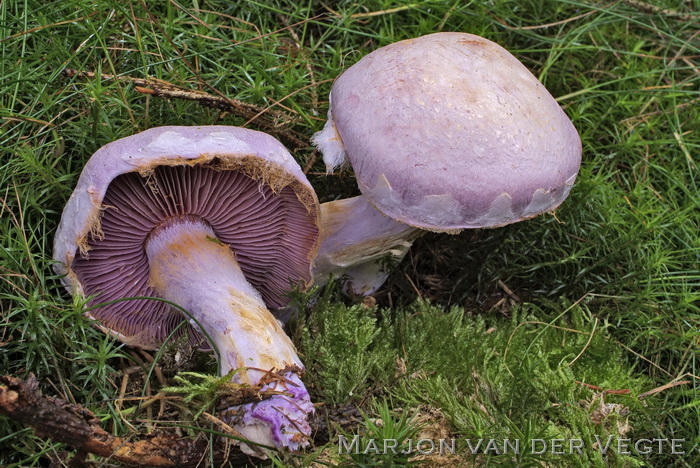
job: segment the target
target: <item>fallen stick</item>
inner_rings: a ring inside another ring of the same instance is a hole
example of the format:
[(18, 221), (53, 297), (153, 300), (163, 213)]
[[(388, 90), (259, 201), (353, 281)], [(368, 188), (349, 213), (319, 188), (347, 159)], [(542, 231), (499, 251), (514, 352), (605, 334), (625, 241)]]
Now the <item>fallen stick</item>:
[[(128, 466), (171, 467), (193, 468), (201, 466), (204, 461), (211, 460), (210, 441), (202, 437), (183, 437), (163, 432), (126, 438), (114, 436), (101, 428), (99, 421), (92, 412), (82, 406), (69, 403), (59, 398), (42, 395), (35, 375), (31, 374), (26, 380), (8, 376), (0, 376), (0, 412), (23, 426), (33, 428), (39, 437), (52, 439), (65, 444), (77, 452), (69, 466), (84, 466), (80, 462), (85, 454), (90, 453)], [(328, 409), (320, 404), (310, 421), (316, 444), (324, 444), (329, 442), (335, 431), (330, 429), (331, 425), (346, 431), (355, 431), (361, 420), (361, 413), (355, 405), (348, 404)], [(226, 461), (232, 466), (247, 466), (252, 460), (233, 445), (221, 443), (215, 449), (213, 455), (214, 466), (222, 466)], [(217, 424), (224, 433), (232, 434), (220, 421), (210, 415), (206, 415), (208, 420)], [(226, 401), (223, 406), (230, 406), (232, 402)], [(245, 394), (239, 398), (247, 398)]]
[(111, 80), (130, 83), (137, 92), (157, 97), (188, 100), (193, 101), (205, 107), (218, 109), (243, 118), (248, 122), (254, 122), (265, 131), (276, 134), (285, 144), (293, 149), (307, 148), (309, 144), (297, 132), (285, 127), (296, 120), (293, 116), (285, 112), (261, 107), (223, 96), (215, 95), (202, 91), (183, 88), (162, 80), (154, 79), (148, 79), (126, 76), (103, 74), (66, 68), (63, 72), (66, 76), (87, 79), (92, 79), (98, 77), (103, 80)]
[[(172, 434), (158, 433), (133, 441), (111, 435), (100, 427), (99, 422), (93, 413), (79, 405), (71, 404), (60, 399), (42, 395), (36, 378), (32, 374), (25, 380), (8, 376), (0, 376), (0, 412), (23, 425), (33, 428), (39, 437), (48, 438), (64, 443), (80, 452), (90, 453), (131, 466), (174, 467), (197, 466), (209, 456), (208, 441), (180, 437)], [(232, 452), (228, 458), (228, 462), (238, 458), (242, 461), (249, 460), (244, 454)], [(225, 457), (222, 449), (217, 461), (223, 462)]]

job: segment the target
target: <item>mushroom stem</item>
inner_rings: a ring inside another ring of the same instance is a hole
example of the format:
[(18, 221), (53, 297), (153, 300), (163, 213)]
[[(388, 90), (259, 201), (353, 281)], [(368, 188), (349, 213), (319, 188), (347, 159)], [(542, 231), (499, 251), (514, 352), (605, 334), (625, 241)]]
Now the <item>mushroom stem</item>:
[(347, 276), (347, 281), (343, 284), (346, 290), (350, 289), (358, 295), (368, 295), (379, 289), (389, 275), (388, 267), (393, 263), (397, 263), (405, 256), (415, 239), (425, 232), (396, 221), (382, 214), (373, 207), (363, 195), (321, 204), (322, 235), (321, 246), (313, 267), (314, 284), (322, 285), (326, 283), (330, 274), (336, 277)]
[[(239, 266), (231, 249), (217, 239), (211, 227), (202, 218), (190, 217), (170, 218), (154, 230), (147, 241), (146, 248), (150, 269), (150, 285), (164, 298), (180, 305), (191, 314), (191, 319), (206, 332), (219, 353), (221, 375), (238, 368), (232, 379), (238, 383), (255, 385), (265, 376), (263, 390), (276, 390), (282, 392), (262, 402), (226, 410), (227, 415), (236, 413), (238, 417), (228, 423), (253, 442), (294, 450), (305, 444), (310, 432), (307, 417), (313, 410), (309, 395), (298, 374), (303, 371), (303, 366), (291, 341), (275, 318), (265, 306), (259, 293), (249, 284)], [(270, 379), (270, 372), (279, 372), (279, 379)]]

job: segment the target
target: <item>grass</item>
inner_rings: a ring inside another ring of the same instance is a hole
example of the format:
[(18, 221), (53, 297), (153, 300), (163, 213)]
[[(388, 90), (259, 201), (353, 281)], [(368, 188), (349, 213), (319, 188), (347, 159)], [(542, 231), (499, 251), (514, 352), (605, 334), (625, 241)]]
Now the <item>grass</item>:
[[(584, 146), (583, 168), (570, 197), (556, 213), (496, 230), (465, 232), (457, 236), (429, 235), (419, 240), (376, 297), (377, 307), (354, 304), (329, 287), (316, 302), (306, 304), (291, 331), (308, 369), (307, 381), (321, 412), (336, 422), (338, 411), (358, 407), (362, 412), (350, 424), (332, 423), (328, 439), (300, 458), (279, 456), (271, 461), (278, 466), (331, 463), (401, 466), (401, 457), (338, 455), (338, 435), (363, 434), (365, 444), (384, 419), (400, 434), (439, 425), (448, 436), (462, 440), (583, 438), (587, 446), (581, 455), (471, 453), (464, 444), (437, 465), (540, 466), (700, 466), (700, 197), (697, 184), (700, 137), (699, 4), (693, 0), (625, 1), (607, 2), (538, 0), (481, 2), (427, 1), (409, 3), (387, 0), (318, 2), (264, 1), (65, 1), (4, 0), (0, 10), (0, 374), (37, 375), (44, 392), (91, 408), (107, 430), (123, 436), (159, 427), (157, 412), (120, 399), (155, 395), (161, 382), (152, 375), (149, 357), (103, 335), (82, 317), (83, 303), (69, 298), (51, 269), (52, 239), (62, 209), (88, 156), (107, 142), (159, 125), (230, 124), (266, 130), (281, 138), (291, 131), (305, 143), (292, 149), (323, 201), (357, 193), (349, 171), (326, 176), (308, 141), (323, 125), (332, 79), (368, 52), (391, 42), (440, 30), (474, 32), (504, 45), (532, 71), (559, 101), (580, 132)], [(162, 99), (140, 93), (128, 80), (64, 76), (66, 68), (124, 77), (161, 79), (182, 87), (239, 99), (265, 112), (255, 120), (206, 108), (192, 101)], [(0, 419), (0, 465), (43, 466), (66, 459), (67, 447), (40, 438), (4, 417)], [(685, 454), (659, 453), (603, 454), (592, 448), (594, 437), (685, 439)], [(182, 361), (172, 349), (157, 355), (167, 385), (178, 371), (216, 372), (206, 356)], [(177, 418), (177, 406), (168, 405), (164, 417)]]

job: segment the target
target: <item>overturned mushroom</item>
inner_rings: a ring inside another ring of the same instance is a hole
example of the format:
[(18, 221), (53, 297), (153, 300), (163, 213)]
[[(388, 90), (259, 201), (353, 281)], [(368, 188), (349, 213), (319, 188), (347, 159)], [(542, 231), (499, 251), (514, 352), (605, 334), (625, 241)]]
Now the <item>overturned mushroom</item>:
[[(306, 286), (310, 279), (310, 263), (318, 247), (318, 203), (314, 192), (293, 158), (277, 140), (263, 133), (235, 127), (213, 126), (205, 127), (158, 127), (111, 143), (98, 150), (87, 163), (64, 211), (55, 239), (54, 254), (57, 272), (65, 275), (63, 281), (71, 293), (91, 298), (89, 305), (109, 303), (88, 312), (101, 328), (131, 345), (149, 349), (157, 348), (173, 331), (176, 336), (189, 332), (192, 341), (201, 340), (198, 330), (207, 334), (218, 353), (221, 374), (237, 369), (233, 380), (252, 385), (265, 378), (263, 390), (276, 390), (280, 393), (258, 403), (229, 409), (224, 413), (230, 425), (253, 442), (294, 450), (307, 444), (310, 431), (307, 416), (314, 410), (302, 380), (303, 367), (294, 346), (268, 308), (283, 308), (290, 285)], [(165, 301), (144, 299), (109, 302), (132, 297), (155, 297), (174, 302), (191, 313), (188, 325), (178, 328), (185, 317)]]
[(466, 228), (487, 228), (507, 225), (554, 209), (568, 196), (580, 166), (582, 147), (577, 131), (556, 101), (527, 68), (502, 47), (481, 37), (463, 33), (437, 33), (392, 44), (372, 52), (341, 74), (332, 87), (328, 120), (323, 130), (314, 136), (329, 171), (348, 160), (353, 167), (362, 196), (323, 204), (321, 210), (323, 223), (321, 248), (313, 269), (316, 283), (324, 283), (329, 275), (347, 275), (352, 289), (359, 294), (370, 294), (380, 287), (388, 275), (380, 260), (388, 255), (399, 261), (423, 230), (454, 233)]

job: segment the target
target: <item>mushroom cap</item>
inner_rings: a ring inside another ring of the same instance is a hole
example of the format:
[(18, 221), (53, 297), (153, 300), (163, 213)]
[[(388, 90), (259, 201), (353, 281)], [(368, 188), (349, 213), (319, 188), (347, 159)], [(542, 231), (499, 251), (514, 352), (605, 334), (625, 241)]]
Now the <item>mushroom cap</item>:
[(408, 225), (434, 231), (455, 231), (467, 228), (495, 227), (518, 221), (554, 209), (567, 197), (579, 169), (582, 149), (578, 133), (560, 106), (528, 69), (502, 47), (481, 37), (464, 33), (437, 33), (388, 45), (370, 53), (340, 75), (332, 87), (329, 120), (337, 132), (326, 140), (342, 140), (343, 148), (354, 170), (361, 192), (382, 213)]
[[(211, 226), (218, 240), (231, 247), (246, 278), (259, 292), (269, 308), (285, 306), (291, 283), (306, 287), (311, 280), (310, 265), (318, 250), (319, 210), (316, 195), (297, 163), (282, 144), (267, 134), (243, 128), (223, 126), (159, 127), (112, 142), (99, 149), (85, 165), (74, 191), (66, 205), (54, 240), (55, 269), (70, 292), (85, 297), (98, 295), (89, 301), (91, 305), (128, 297), (159, 297), (149, 284), (148, 260), (144, 249), (151, 230), (177, 217), (187, 220), (198, 220)], [(97, 320), (98, 326), (131, 345), (147, 348), (158, 347), (183, 320), (183, 316), (161, 300), (134, 299), (92, 309), (88, 315)], [(175, 336), (188, 332), (193, 341), (202, 342), (188, 325)]]

